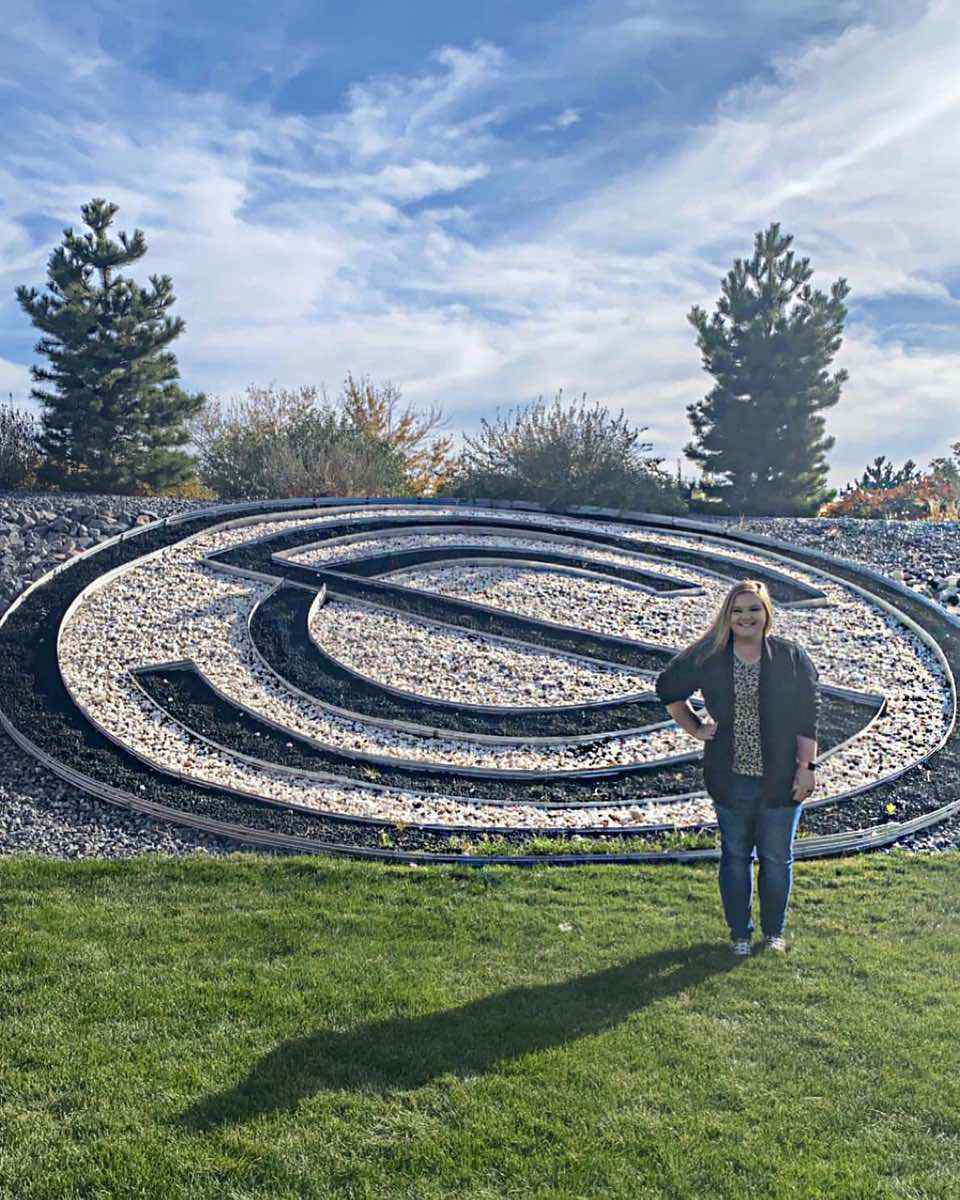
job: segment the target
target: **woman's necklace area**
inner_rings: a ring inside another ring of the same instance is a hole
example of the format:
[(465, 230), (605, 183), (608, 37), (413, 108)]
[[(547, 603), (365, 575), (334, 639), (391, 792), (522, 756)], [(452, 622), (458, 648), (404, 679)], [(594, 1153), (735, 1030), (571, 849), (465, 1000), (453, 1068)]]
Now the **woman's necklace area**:
[(762, 640), (755, 642), (752, 638), (749, 641), (743, 642), (734, 637), (734, 654), (741, 662), (752, 665), (760, 661), (762, 650)]

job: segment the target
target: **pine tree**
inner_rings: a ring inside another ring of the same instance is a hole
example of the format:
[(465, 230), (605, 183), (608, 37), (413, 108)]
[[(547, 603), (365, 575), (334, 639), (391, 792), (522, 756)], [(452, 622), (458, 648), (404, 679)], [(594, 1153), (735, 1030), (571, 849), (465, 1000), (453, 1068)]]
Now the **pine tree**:
[(863, 475), (850, 485), (850, 490), (875, 490), (880, 491), (893, 489), (920, 479), (921, 474), (913, 460), (909, 458), (902, 468), (895, 468), (893, 462), (886, 459), (886, 455), (879, 455), (865, 469)]
[(826, 488), (828, 467), (825, 456), (835, 442), (824, 434), (823, 410), (837, 404), (847, 372), (827, 373), (841, 342), (849, 285), (842, 277), (831, 286), (829, 296), (811, 287), (809, 258), (794, 259), (791, 235), (781, 235), (778, 222), (764, 232), (756, 234), (752, 260), (737, 259), (722, 284), (722, 293), (712, 319), (697, 305), (687, 316), (697, 331), (703, 366), (716, 380), (712, 391), (687, 409), (696, 437), (684, 450), (709, 480), (703, 490), (735, 513), (798, 515), (813, 513), (835, 494)]
[(178, 448), (190, 441), (186, 423), (206, 402), (203, 394), (188, 395), (180, 387), (176, 355), (164, 349), (185, 329), (184, 320), (164, 315), (175, 300), (170, 276), (150, 276), (151, 290), (113, 272), (141, 258), (148, 250), (142, 230), (119, 234), (120, 245), (106, 235), (118, 207), (96, 197), (80, 211), (90, 232), (80, 236), (65, 228), (63, 243), (51, 253), (47, 266), (49, 295), (39, 296), (35, 288), (17, 287), (17, 300), (44, 336), (34, 350), (50, 360), (51, 368), (31, 367), (33, 381), (50, 383), (53, 390), (32, 389), (31, 396), (43, 404), (41, 446), (45, 458), (38, 474), (44, 482), (74, 490), (122, 493), (157, 491), (188, 481), (193, 475), (192, 458)]

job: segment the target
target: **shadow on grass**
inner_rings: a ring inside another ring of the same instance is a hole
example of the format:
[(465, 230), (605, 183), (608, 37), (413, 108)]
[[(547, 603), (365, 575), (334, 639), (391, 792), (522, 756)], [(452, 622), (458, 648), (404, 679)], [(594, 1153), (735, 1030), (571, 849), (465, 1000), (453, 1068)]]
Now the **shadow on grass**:
[(695, 946), (660, 951), (592, 974), (541, 986), (511, 988), (456, 1008), (419, 1017), (390, 1019), (362, 1025), (346, 1032), (326, 1031), (280, 1044), (252, 1066), (246, 1078), (228, 1090), (204, 1098), (180, 1115), (179, 1122), (193, 1130), (206, 1130), (293, 1108), (300, 1100), (323, 1090), (353, 1090), (385, 1093), (419, 1088), (444, 1075), (473, 1076), (495, 1068), (497, 1064), (607, 1030), (649, 1005), (694, 986), (734, 966), (728, 947), (704, 943)]

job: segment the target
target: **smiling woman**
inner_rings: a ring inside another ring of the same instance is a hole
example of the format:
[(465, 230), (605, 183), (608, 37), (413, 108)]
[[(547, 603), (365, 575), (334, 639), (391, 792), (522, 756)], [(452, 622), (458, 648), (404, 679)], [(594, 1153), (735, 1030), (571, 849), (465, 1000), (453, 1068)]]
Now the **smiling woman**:
[[(765, 584), (747, 579), (732, 586), (708, 632), (677, 657), (657, 679), (657, 692), (678, 724), (704, 745), (704, 778), (715, 807), (721, 838), (720, 892), (736, 955), (750, 952), (753, 851), (759, 854), (761, 924), (768, 947), (784, 950), (783, 933), (792, 881), (793, 843), (802, 804), (814, 791), (819, 703), (816, 668), (804, 650), (795, 643), (769, 635), (774, 613)], [(705, 720), (691, 711), (686, 701), (695, 690), (701, 690), (710, 716)]]

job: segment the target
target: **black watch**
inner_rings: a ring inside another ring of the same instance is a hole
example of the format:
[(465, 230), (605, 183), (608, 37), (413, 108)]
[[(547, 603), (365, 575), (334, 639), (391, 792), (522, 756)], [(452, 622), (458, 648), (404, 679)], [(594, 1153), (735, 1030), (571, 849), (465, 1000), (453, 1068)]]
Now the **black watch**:
[(798, 762), (798, 766), (814, 771), (818, 768), (818, 763), (814, 760), (806, 762)]

